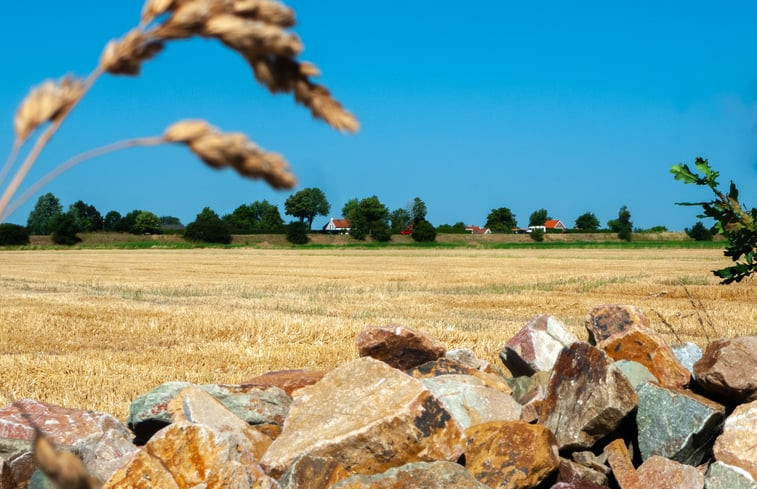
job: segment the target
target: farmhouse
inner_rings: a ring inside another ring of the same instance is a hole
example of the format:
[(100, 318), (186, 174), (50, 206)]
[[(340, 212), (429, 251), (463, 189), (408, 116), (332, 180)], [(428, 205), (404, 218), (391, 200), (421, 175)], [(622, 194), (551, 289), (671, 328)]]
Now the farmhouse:
[(560, 230), (564, 232), (567, 228), (566, 227), (560, 220), (556, 219), (551, 219), (553, 220), (547, 220), (544, 224), (544, 228), (547, 230)]
[(491, 234), (491, 230), (488, 228), (482, 228), (478, 226), (474, 225), (475, 226), (466, 226), (465, 229), (468, 232), (472, 234)]
[(323, 227), (323, 232), (335, 233), (348, 234), (351, 228), (350, 225), (350, 221), (346, 219), (340, 219), (330, 218), (329, 222)]

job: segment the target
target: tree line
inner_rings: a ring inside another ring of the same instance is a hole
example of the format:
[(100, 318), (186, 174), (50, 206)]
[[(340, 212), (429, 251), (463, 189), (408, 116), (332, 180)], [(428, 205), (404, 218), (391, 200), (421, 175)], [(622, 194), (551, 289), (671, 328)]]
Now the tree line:
[[(194, 221), (185, 226), (175, 216), (159, 216), (151, 211), (134, 209), (124, 215), (112, 209), (103, 216), (94, 206), (79, 200), (70, 205), (65, 212), (59, 199), (51, 192), (40, 196), (28, 217), (26, 227), (10, 224), (0, 224), (0, 244), (27, 244), (29, 235), (51, 235), (53, 243), (69, 245), (79, 242), (78, 232), (122, 232), (136, 234), (180, 233), (189, 240), (230, 244), (233, 234), (283, 233), (291, 243), (307, 244), (315, 216), (327, 216), (332, 209), (322, 189), (313, 187), (301, 190), (289, 196), (284, 203), (285, 214), (296, 219), (286, 224), (277, 206), (265, 200), (240, 205), (231, 213), (221, 216), (207, 206), (198, 214)], [(358, 240), (372, 239), (381, 242), (390, 241), (392, 234), (409, 234), (416, 242), (435, 241), (437, 233), (467, 233), (465, 222), (433, 226), (427, 219), (427, 204), (417, 196), (404, 207), (391, 210), (374, 195), (363, 199), (353, 198), (346, 202), (341, 211), (343, 217), (350, 222), (350, 236)], [(484, 225), (495, 233), (510, 233), (517, 229), (516, 215), (506, 206), (490, 210)], [(618, 217), (607, 222), (607, 230), (617, 234), (620, 239), (630, 240), (634, 230), (629, 209), (623, 205), (618, 212)], [(529, 217), (528, 223), (531, 238), (538, 241), (543, 240), (543, 231), (537, 228), (552, 218), (546, 209), (536, 209)], [(600, 231), (600, 221), (594, 213), (588, 211), (577, 217), (572, 230), (587, 232)], [(695, 239), (712, 239), (712, 232), (699, 222), (685, 232)], [(651, 230), (666, 230), (663, 226)]]

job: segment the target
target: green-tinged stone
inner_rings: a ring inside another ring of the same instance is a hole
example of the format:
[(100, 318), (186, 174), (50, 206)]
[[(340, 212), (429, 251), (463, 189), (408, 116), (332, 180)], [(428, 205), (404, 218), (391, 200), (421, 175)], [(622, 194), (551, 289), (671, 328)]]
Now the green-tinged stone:
[(719, 462), (715, 462), (710, 465), (705, 478), (705, 489), (757, 489), (757, 483), (744, 471), (735, 467)]

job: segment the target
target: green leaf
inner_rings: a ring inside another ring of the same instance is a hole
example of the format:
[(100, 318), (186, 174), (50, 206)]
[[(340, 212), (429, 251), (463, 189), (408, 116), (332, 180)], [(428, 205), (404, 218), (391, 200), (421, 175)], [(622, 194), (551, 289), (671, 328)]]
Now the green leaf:
[(692, 172), (686, 164), (678, 164), (672, 166), (670, 170), (676, 180), (680, 180), (687, 184), (699, 184), (700, 178)]

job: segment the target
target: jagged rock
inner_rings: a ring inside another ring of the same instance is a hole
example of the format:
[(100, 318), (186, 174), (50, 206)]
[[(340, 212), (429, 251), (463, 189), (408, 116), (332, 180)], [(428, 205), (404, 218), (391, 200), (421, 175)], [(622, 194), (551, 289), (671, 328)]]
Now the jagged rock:
[[(291, 403), (291, 397), (278, 387), (270, 386), (209, 384), (195, 386), (216, 398), (237, 416), (250, 424), (282, 424)], [(131, 402), (128, 423), (135, 435), (135, 442), (140, 445), (145, 443), (155, 433), (172, 422), (171, 414), (165, 410), (168, 403), (177, 396), (180, 391), (193, 384), (183, 382), (166, 382)]]
[[(608, 482), (607, 474), (594, 469), (567, 459), (561, 458), (559, 468), (559, 479), (563, 482), (574, 482), (587, 481), (600, 486), (605, 486)], [(609, 469), (606, 469), (609, 473)]]
[(131, 437), (118, 430), (111, 429), (101, 434), (79, 442), (74, 445), (72, 451), (78, 455), (82, 460), (89, 473), (102, 481), (108, 480), (114, 472), (126, 464), (138, 449), (132, 442)]
[(666, 342), (662, 336), (649, 329), (639, 327), (615, 334), (597, 344), (598, 348), (602, 349), (615, 360), (631, 360), (642, 364), (653, 374), (659, 383), (665, 387), (682, 388), (689, 384), (692, 375), (678, 360), (670, 346)]
[(737, 404), (757, 400), (757, 336), (746, 336), (732, 339), (720, 339), (709, 343), (702, 357), (694, 366), (694, 370), (697, 380), (703, 389), (720, 401)]
[(364, 357), (339, 366), (330, 372), (318, 383), (302, 389), (292, 404), (281, 434), (268, 449), (261, 461), (267, 472), (275, 476), (281, 475), (296, 458), (305, 454), (332, 458), (354, 474), (376, 473), (411, 462), (441, 460), (457, 460), (464, 448), (465, 439), (461, 428), (444, 407), (420, 381), (371, 357)]
[(146, 489), (150, 488), (171, 489), (179, 489), (199, 487), (216, 488), (239, 488), (272, 489), (280, 488), (278, 483), (266, 475), (252, 460), (251, 454), (242, 451), (224, 435), (207, 426), (181, 421), (172, 424), (157, 433), (144, 447), (132, 457), (128, 464), (117, 471), (105, 485), (103, 489), (130, 488)]
[(0, 489), (15, 489), (16, 485), (11, 469), (4, 459), (0, 458)]
[(242, 385), (269, 386), (277, 387), (283, 390), (290, 396), (297, 390), (317, 382), (325, 375), (326, 371), (314, 369), (294, 369), (290, 370), (283, 370), (267, 372), (259, 376), (253, 377), (242, 383)]
[(222, 403), (206, 392), (193, 386), (189, 386), (181, 391), (166, 407), (166, 411), (170, 413), (174, 422), (185, 421), (190, 423), (204, 425), (214, 429), (225, 437), (236, 446), (239, 451), (252, 454), (254, 460), (259, 460), (272, 442), (272, 439), (256, 430), (225, 407)]
[(7, 460), (7, 464), (10, 469), (11, 475), (16, 484), (18, 484), (22, 488), (37, 468), (31, 451), (19, 451)]
[(742, 469), (716, 461), (709, 465), (705, 479), (705, 489), (757, 489), (757, 484), (750, 474)]
[(578, 342), (563, 350), (559, 355), (549, 382), (546, 396), (541, 406), (540, 422), (554, 432), (560, 449), (572, 450), (591, 447), (597, 440), (609, 434), (618, 427), (623, 418), (635, 408), (638, 402), (637, 394), (627, 379), (604, 352), (584, 342)]
[(524, 405), (534, 400), (543, 400), (546, 394), (547, 388), (551, 374), (551, 372), (546, 372), (538, 372), (530, 376), (522, 376), (511, 379), (509, 383), (512, 389), (512, 397), (519, 403)]
[(427, 362), (435, 360), (443, 356), (446, 350), (442, 344), (435, 338), (429, 335), (404, 326), (396, 325), (388, 325), (386, 326), (369, 326), (358, 335), (356, 342), (358, 352), (361, 357), (369, 356), (382, 361), (398, 369), (407, 370)]
[(636, 418), (638, 430), (638, 445), (643, 460), (655, 455), (660, 455), (684, 464), (695, 465), (700, 463), (720, 430), (723, 421), (724, 407), (704, 397), (682, 390), (668, 389), (650, 382), (638, 386), (639, 404)]
[(650, 373), (648, 369), (643, 365), (637, 362), (629, 360), (619, 360), (614, 363), (623, 373), (635, 389), (641, 384), (648, 381), (657, 381), (656, 377)]
[(476, 377), (483, 381), (486, 386), (496, 389), (506, 394), (511, 394), (512, 390), (508, 384), (505, 378), (498, 375), (482, 371), (445, 358), (442, 358), (435, 361), (427, 362), (407, 371), (406, 373), (417, 379), (431, 378), (443, 375), (457, 374), (468, 375)]
[(612, 473), (620, 489), (645, 489), (640, 484), (639, 478), (633, 465), (629, 452), (623, 439), (616, 439), (604, 448), (604, 452), (607, 456), (607, 461), (612, 471)]
[(725, 422), (722, 433), (715, 442), (713, 451), (716, 460), (742, 469), (750, 474), (753, 479), (757, 480), (757, 400), (737, 406)]
[(547, 315), (542, 315), (533, 319), (514, 336), (508, 340), (503, 350), (498, 355), (513, 376), (529, 376), (541, 371), (549, 372), (553, 367), (558, 355), (562, 349), (578, 341), (574, 334), (568, 331), (560, 320), (553, 316)]
[(675, 345), (671, 347), (679, 362), (693, 375), (694, 375), (693, 365), (702, 357), (702, 351), (697, 344), (689, 342)]
[(607, 485), (598, 484), (588, 481), (576, 481), (574, 482), (559, 482), (553, 485), (552, 485), (550, 489), (609, 489)]
[(349, 475), (343, 465), (333, 459), (329, 458), (319, 457), (307, 454), (297, 458), (287, 469), (278, 481), (282, 489), (316, 489), (331, 488), (332, 485), (350, 476)]
[(574, 461), (582, 465), (607, 475), (610, 473), (610, 468), (606, 465), (607, 459), (607, 454), (603, 452), (602, 454), (597, 455), (590, 451), (581, 451), (579, 452), (574, 452), (570, 455)]
[(498, 390), (486, 387), (483, 381), (476, 377), (468, 375), (445, 375), (427, 379), (422, 379), (422, 383), (439, 399), (447, 410), (464, 430), (473, 425), (491, 421), (512, 421), (520, 419), (522, 408), (512, 397)]
[(650, 322), (642, 312), (634, 306), (626, 305), (609, 304), (594, 307), (588, 314), (585, 322), (585, 326), (589, 334), (589, 342), (595, 345), (615, 334), (641, 327), (646, 328), (650, 328)]
[(466, 468), (479, 481), (494, 489), (522, 489), (535, 487), (544, 481), (556, 471), (559, 465), (559, 458), (555, 437), (545, 426), (530, 424), (521, 421), (499, 422), (495, 421), (474, 426), (466, 430), (467, 444), (465, 452)]
[(661, 456), (652, 456), (641, 464), (637, 470), (637, 474), (642, 488), (671, 489), (703, 489), (704, 485), (704, 477), (695, 467), (679, 463)]
[(446, 352), (443, 358), (457, 362), (480, 371), (497, 375), (501, 375), (501, 372), (487, 361), (477, 358), (474, 352), (469, 349), (454, 349)]
[(447, 489), (451, 488), (460, 489), (488, 489), (486, 485), (479, 482), (461, 466), (453, 462), (437, 461), (435, 462), (422, 462), (407, 464), (400, 467), (390, 469), (383, 473), (375, 475), (355, 475), (341, 481), (329, 488), (331, 489)]

